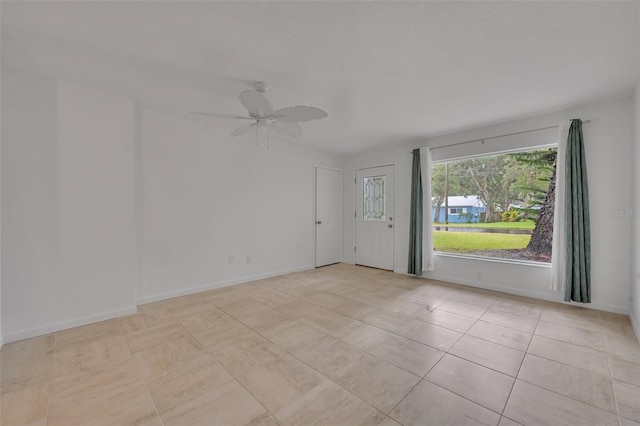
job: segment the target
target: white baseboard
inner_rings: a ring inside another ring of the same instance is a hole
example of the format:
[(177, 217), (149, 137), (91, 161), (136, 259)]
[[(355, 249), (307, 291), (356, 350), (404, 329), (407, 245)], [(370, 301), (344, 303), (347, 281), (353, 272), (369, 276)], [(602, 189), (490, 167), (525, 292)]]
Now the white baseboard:
[(59, 331), (81, 326), (98, 322), (112, 319), (127, 315), (133, 314), (137, 312), (137, 306), (106, 312), (100, 314), (69, 320), (47, 325), (42, 327), (37, 327), (21, 331), (4, 336), (4, 343), (8, 343)]
[(587, 308), (627, 315), (630, 314), (628, 307), (598, 303), (579, 304), (573, 303), (569, 304), (564, 301), (561, 295), (556, 296), (546, 293), (495, 285), (489, 285), (484, 282), (477, 282), (469, 280), (463, 280), (453, 277), (440, 275), (432, 273), (428, 273), (428, 275), (423, 275), (424, 278), (448, 282), (458, 284), (510, 294), (538, 299)]
[(204, 285), (187, 288), (158, 294), (141, 297), (136, 300), (137, 305), (141, 305), (168, 299), (197, 293), (206, 291), (259, 280), (307, 270), (314, 269), (316, 265), (305, 265), (305, 266), (293, 268), (251, 276), (230, 280), (221, 281)]
[[(42, 327), (37, 327), (9, 334), (5, 336), (0, 336), (0, 348), (3, 343), (8, 343), (63, 330), (137, 313), (137, 306), (127, 308), (108, 312), (100, 314), (69, 320), (47, 325)], [(137, 300), (136, 303), (138, 305), (200, 292), (263, 279), (316, 268), (313, 264), (304, 266), (231, 280), (222, 281), (205, 285), (144, 297)]]

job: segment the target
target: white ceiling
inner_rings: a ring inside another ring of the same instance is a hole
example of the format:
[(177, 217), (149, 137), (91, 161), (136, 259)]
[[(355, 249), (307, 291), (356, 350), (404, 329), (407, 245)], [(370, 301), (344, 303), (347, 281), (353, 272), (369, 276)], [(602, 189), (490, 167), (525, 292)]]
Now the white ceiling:
[[(538, 113), (630, 93), (638, 75), (638, 2), (243, 2), (2, 2), (2, 68), (44, 75), (132, 97), (149, 108), (185, 115), (192, 109), (237, 114), (245, 113), (236, 96), (257, 80), (265, 80), (271, 88), (266, 94), (276, 108), (297, 104), (317, 106), (327, 111), (329, 118), (304, 124), (301, 142), (335, 153), (352, 153), (380, 146), (421, 140), (425, 137), (466, 127)], [(210, 124), (232, 131), (239, 123), (233, 120), (211, 119)]]

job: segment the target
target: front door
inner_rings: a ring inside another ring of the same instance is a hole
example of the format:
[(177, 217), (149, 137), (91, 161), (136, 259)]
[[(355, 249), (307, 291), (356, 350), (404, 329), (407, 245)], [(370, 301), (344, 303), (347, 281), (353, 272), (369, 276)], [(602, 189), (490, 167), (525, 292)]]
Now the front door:
[(342, 193), (343, 195), (342, 171), (335, 169), (316, 166), (316, 210), (315, 214), (316, 222), (316, 259), (315, 266), (318, 267), (340, 262), (342, 255)]
[(390, 270), (394, 269), (394, 258), (393, 189), (394, 185), (393, 178), (393, 165), (356, 170), (356, 236), (355, 259), (356, 264)]

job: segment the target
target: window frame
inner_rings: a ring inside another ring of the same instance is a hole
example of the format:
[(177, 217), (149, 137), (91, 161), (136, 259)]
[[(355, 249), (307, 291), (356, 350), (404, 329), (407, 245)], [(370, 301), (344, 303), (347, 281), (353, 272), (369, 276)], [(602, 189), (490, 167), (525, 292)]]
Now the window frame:
[[(527, 266), (533, 266), (547, 268), (551, 269), (551, 262), (543, 262), (519, 259), (512, 259), (469, 254), (454, 253), (437, 251), (434, 246), (434, 255), (437, 256), (488, 262)], [(508, 154), (553, 148), (558, 148), (558, 142), (515, 148), (510, 148), (486, 152), (464, 156), (455, 156), (447, 157), (436, 160), (432, 160), (429, 166), (432, 169), (435, 165), (443, 163), (461, 160)], [(429, 226), (434, 226), (431, 220)]]

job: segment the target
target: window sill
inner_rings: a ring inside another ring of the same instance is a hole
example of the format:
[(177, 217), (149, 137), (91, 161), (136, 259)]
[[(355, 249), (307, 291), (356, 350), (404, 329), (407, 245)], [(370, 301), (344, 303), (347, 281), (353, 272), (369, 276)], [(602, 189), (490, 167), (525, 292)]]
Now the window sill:
[(478, 261), (518, 265), (538, 267), (550, 269), (551, 267), (551, 263), (523, 260), (509, 259), (493, 257), (483, 256), (464, 254), (458, 254), (454, 253), (442, 252), (435, 251), (435, 255), (439, 257), (444, 257), (457, 258)]

